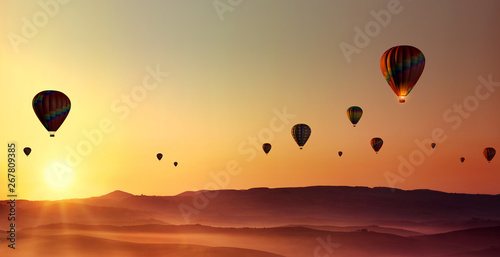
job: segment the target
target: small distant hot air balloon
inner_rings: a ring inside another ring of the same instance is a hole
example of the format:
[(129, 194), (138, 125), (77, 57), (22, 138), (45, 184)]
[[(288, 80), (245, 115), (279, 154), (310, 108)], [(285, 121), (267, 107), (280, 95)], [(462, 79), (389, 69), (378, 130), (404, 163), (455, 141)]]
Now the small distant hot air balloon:
[(380, 138), (375, 137), (377, 138), (372, 138), (370, 143), (374, 151), (378, 154), (378, 152), (381, 148), (383, 144), (383, 140)]
[(295, 125), (294, 125), (291, 132), (292, 132), (292, 135), (298, 145), (299, 145), (300, 149), (302, 149), (305, 144), (310, 136), (311, 132), (311, 130), (309, 126), (305, 124), (297, 124)]
[(360, 107), (356, 106), (352, 106), (347, 109), (347, 116), (355, 128), (356, 126), (356, 125), (359, 121), (363, 113), (363, 111)]
[(29, 155), (31, 152), (31, 148), (29, 147), (25, 147), (23, 150), (27, 157), (28, 155), (29, 157)]
[(494, 157), (496, 153), (496, 150), (494, 148), (488, 147), (483, 150), (483, 154), (487, 160), (488, 162), (489, 163)]
[(392, 47), (381, 56), (380, 65), (383, 75), (390, 86), (399, 98), (399, 103), (404, 103), (406, 97), (411, 91), (417, 82), (423, 71), (425, 64), (425, 58), (422, 52), (418, 49), (412, 46), (404, 45)]
[(344, 152), (340, 151), (338, 153), (339, 157), (341, 157), (343, 153)]
[(175, 167), (178, 165), (178, 162), (175, 162), (173, 163)]
[(264, 143), (262, 147), (264, 152), (266, 153), (266, 156), (268, 154), (271, 149), (271, 147), (272, 147), (270, 143)]
[(436, 144), (434, 143), (432, 143), (431, 146), (433, 149), (435, 148)]
[(164, 154), (158, 153), (157, 155), (157, 159), (160, 160), (162, 159), (163, 155)]
[(69, 113), (71, 107), (71, 103), (68, 97), (63, 93), (58, 91), (50, 90), (40, 92), (33, 98), (32, 105), (35, 113), (42, 124), (49, 132), (50, 136), (54, 137), (55, 133), (63, 123)]
[(465, 159), (464, 157), (461, 157), (460, 160), (462, 163), (466, 160)]

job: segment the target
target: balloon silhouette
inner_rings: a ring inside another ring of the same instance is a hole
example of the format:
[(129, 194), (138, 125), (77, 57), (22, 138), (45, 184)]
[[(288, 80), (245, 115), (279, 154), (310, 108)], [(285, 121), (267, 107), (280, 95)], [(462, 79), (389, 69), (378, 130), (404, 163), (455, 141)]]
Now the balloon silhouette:
[(466, 160), (465, 159), (464, 157), (461, 157), (460, 160), (462, 163)]
[(383, 140), (380, 138), (372, 138), (370, 143), (374, 151), (378, 154), (378, 152), (381, 148), (383, 144)]
[(433, 149), (435, 148), (436, 144), (434, 143), (432, 143), (431, 146)]
[(26, 156), (30, 156), (29, 155), (31, 152), (31, 148), (29, 147), (24, 148), (23, 150), (26, 155)]
[(157, 154), (157, 159), (160, 160), (162, 159), (163, 155), (160, 153)]
[(496, 150), (494, 148), (488, 147), (483, 150), (483, 154), (487, 160), (488, 162), (489, 163), (494, 157), (496, 153)]
[(340, 151), (338, 153), (339, 157), (341, 157), (343, 153), (344, 152)]
[(54, 137), (55, 133), (59, 128), (62, 124), (66, 118), (69, 112), (71, 107), (71, 103), (68, 97), (63, 93), (58, 91), (50, 90), (46, 90), (38, 93), (33, 99), (32, 103), (34, 111), (40, 121), (45, 128), (49, 131), (50, 137)]
[(294, 125), (291, 132), (292, 132), (292, 135), (298, 145), (299, 145), (300, 149), (302, 149), (305, 144), (310, 136), (311, 132), (311, 130), (309, 126), (305, 124), (297, 124), (295, 125)]
[(352, 106), (347, 109), (347, 116), (355, 128), (356, 126), (356, 125), (359, 121), (363, 113), (362, 109), (360, 107), (356, 106)]
[(399, 98), (399, 103), (404, 103), (406, 97), (411, 91), (417, 82), (423, 71), (425, 64), (425, 58), (422, 52), (418, 49), (412, 46), (404, 45), (392, 47), (382, 55), (380, 62), (380, 66), (384, 77), (392, 89)]
[(178, 165), (178, 162), (175, 162), (173, 163), (175, 167)]
[(267, 155), (271, 149), (271, 147), (272, 147), (270, 143), (266, 143), (262, 145), (263, 149), (263, 150), (266, 154)]

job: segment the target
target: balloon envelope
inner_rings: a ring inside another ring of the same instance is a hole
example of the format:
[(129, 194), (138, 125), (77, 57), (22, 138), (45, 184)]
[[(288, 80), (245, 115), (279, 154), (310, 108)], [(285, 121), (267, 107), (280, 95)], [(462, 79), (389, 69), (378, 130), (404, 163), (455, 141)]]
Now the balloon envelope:
[(494, 148), (488, 147), (483, 150), (483, 154), (489, 163), (492, 159), (493, 159), (496, 153), (496, 150)]
[(23, 150), (26, 155), (26, 156), (30, 156), (29, 155), (31, 152), (31, 148), (29, 147), (24, 148)]
[(311, 132), (311, 130), (309, 126), (305, 124), (298, 124), (294, 125), (291, 132), (292, 132), (292, 135), (298, 145), (299, 145), (300, 149), (304, 146), (310, 136)]
[(160, 153), (157, 154), (157, 159), (160, 160), (162, 159), (163, 155)]
[(266, 143), (262, 145), (263, 149), (263, 150), (266, 154), (267, 155), (271, 149), (271, 147), (272, 147), (270, 143)]
[(51, 137), (54, 137), (55, 133), (63, 123), (69, 113), (71, 107), (71, 103), (68, 97), (63, 93), (58, 91), (50, 90), (46, 90), (38, 93), (33, 99), (32, 103), (34, 111), (40, 121), (44, 127), (48, 130)]
[(356, 125), (359, 121), (363, 113), (362, 109), (360, 107), (356, 106), (352, 106), (347, 109), (347, 115), (349, 119), (355, 128)]
[(380, 63), (381, 70), (388, 84), (399, 98), (399, 103), (404, 103), (406, 97), (411, 91), (417, 82), (423, 71), (425, 64), (425, 58), (422, 52), (418, 49), (412, 46), (404, 45), (396, 46), (391, 48), (384, 53), (381, 58)]
[(373, 149), (377, 154), (378, 152), (381, 148), (383, 144), (383, 140), (380, 138), (372, 138), (370, 143)]
[(179, 164), (176, 162), (173, 163), (175, 167)]
[(340, 151), (338, 153), (339, 157), (341, 157), (343, 153), (344, 152)]

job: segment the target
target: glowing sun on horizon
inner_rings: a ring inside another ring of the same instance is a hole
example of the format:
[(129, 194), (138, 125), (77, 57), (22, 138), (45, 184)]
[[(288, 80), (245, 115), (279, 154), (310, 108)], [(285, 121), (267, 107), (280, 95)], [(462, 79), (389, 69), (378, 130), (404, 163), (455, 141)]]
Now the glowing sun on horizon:
[(44, 174), (45, 180), (47, 184), (50, 188), (60, 190), (65, 189), (73, 183), (74, 177), (74, 170), (70, 167), (61, 162), (54, 161), (46, 168)]

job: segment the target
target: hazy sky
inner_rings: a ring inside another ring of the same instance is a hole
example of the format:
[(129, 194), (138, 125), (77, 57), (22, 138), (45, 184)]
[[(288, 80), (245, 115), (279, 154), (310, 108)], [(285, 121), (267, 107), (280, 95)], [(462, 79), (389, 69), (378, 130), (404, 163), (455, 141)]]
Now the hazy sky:
[[(2, 119), (2, 166), (7, 167), (7, 142), (17, 142), (17, 192), (21, 199), (53, 199), (95, 196), (119, 189), (136, 194), (171, 195), (190, 190), (227, 188), (288, 187), (317, 185), (392, 186), (404, 189), (426, 188), (451, 192), (500, 194), (500, 160), (486, 161), (481, 152), (487, 146), (500, 150), (500, 33), (500, 1), (389, 1), (215, 0), (199, 1), (51, 0), (31, 1), (5, 0), (0, 2), (0, 83), (3, 93), (0, 111)], [(381, 55), (391, 47), (405, 44), (415, 46), (424, 53), (426, 60), (424, 72), (405, 104), (401, 104), (382, 76), (379, 63)], [(71, 112), (52, 139), (33, 112), (32, 99), (38, 92), (49, 89), (62, 91), (72, 100)], [(299, 150), (290, 133), (292, 125), (306, 122), (313, 132), (303, 150)], [(346, 109), (353, 104), (362, 107), (365, 113), (355, 129), (347, 118)], [(369, 140), (380, 136), (385, 143), (377, 155), (371, 148)], [(438, 147), (424, 154), (417, 141), (428, 149), (434, 132)], [(0, 178), (2, 200), (7, 193), (5, 172)], [(267, 141), (273, 145), (267, 157), (260, 146)], [(395, 184), (387, 180), (388, 173), (400, 176)], [(28, 158), (21, 150), (28, 145), (33, 149)], [(155, 158), (158, 152), (164, 153), (161, 162)], [(339, 159), (337, 151), (345, 152)]]

